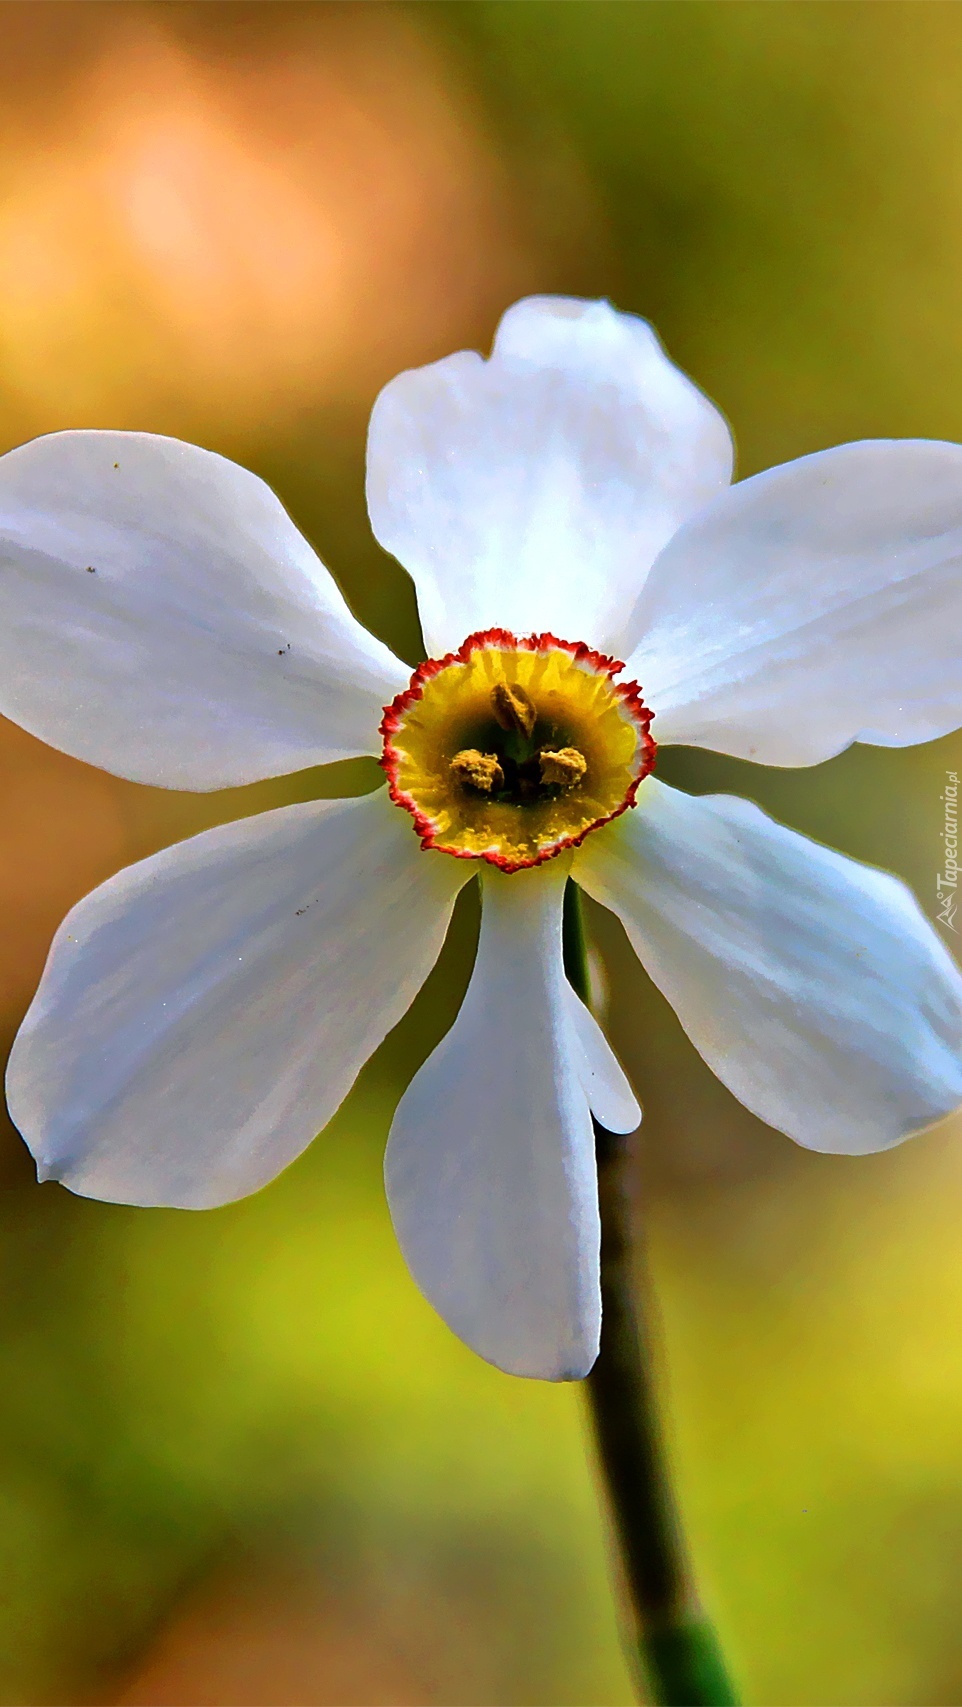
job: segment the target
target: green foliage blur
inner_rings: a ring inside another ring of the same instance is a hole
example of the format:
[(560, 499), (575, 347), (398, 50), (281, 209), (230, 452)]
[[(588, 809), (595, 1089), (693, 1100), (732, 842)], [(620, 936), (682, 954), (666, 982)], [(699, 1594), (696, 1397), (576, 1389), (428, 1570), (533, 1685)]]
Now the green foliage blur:
[[(430, 4), (59, 4), (0, 7), (0, 435), (3, 447), (69, 424), (173, 431), (237, 458), (267, 478), (336, 574), (359, 616), (413, 662), (421, 648), (410, 584), (368, 535), (363, 504), (364, 421), (378, 388), (396, 369), (489, 342), (500, 311), (530, 290), (603, 296), (654, 321), (669, 351), (729, 415), (743, 473), (860, 435), (962, 438), (962, 9), (925, 0), (765, 4), (765, 0), (435, 0)], [(208, 1214), (127, 1210), (37, 1186), (16, 1134), (7, 1132), (0, 1216), (0, 1702), (616, 1706), (631, 1699), (580, 1392), (502, 1377), (465, 1351), (419, 1298), (395, 1248), (381, 1191), (380, 1156), (397, 1093), (452, 1020), (471, 965), (477, 903), (466, 893), (442, 961), (331, 1127), (281, 1179), (251, 1200)], [(593, 908), (590, 919), (607, 975), (611, 1033), (646, 1106), (640, 1199), (659, 1318), (667, 1426), (699, 1576), (748, 1703), (947, 1705), (962, 1701), (962, 1633), (956, 1605), (962, 1554), (962, 1129), (957, 1121), (888, 1155), (856, 1160), (811, 1155), (761, 1126), (713, 1080), (632, 958), (614, 921)], [(370, 770), (348, 766), (217, 797), (174, 796), (105, 778), (5, 726), (0, 868), (2, 1022), (12, 1037), (65, 908), (122, 864), (213, 822), (294, 799), (371, 787)], [(905, 876), (934, 918), (943, 774), (962, 757), (958, 736), (918, 751), (856, 750), (797, 774), (684, 751), (663, 755), (660, 774), (690, 790), (743, 792), (800, 830)]]

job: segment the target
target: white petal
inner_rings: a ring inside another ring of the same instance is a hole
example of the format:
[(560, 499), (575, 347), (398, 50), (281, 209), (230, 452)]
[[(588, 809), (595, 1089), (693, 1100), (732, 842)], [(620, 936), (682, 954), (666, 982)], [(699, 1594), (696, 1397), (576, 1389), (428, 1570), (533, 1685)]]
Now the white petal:
[[(385, 1165), (388, 1196), (399, 1242), (418, 1285), (452, 1329), (483, 1357), (510, 1373), (558, 1380), (581, 1378), (596, 1358), (600, 1325), (599, 1225), (593, 1132), (587, 1087), (589, 1051), (597, 1068), (601, 1054), (593, 1040), (586, 1049), (562, 967), (561, 917), (567, 860), (508, 877), (485, 873), (481, 938), (471, 983), (455, 1024), (409, 1086), (394, 1118)], [(611, 1067), (605, 1061), (600, 1074), (608, 1085)], [(612, 1101), (609, 1088), (598, 1105)]]
[(408, 818), (381, 791), (361, 799), (300, 804), (210, 830), (121, 872), (75, 906), (57, 934), (41, 984), (13, 1048), (7, 1080), (10, 1113), (36, 1156), (42, 1177), (57, 1177), (77, 1193), (114, 1201), (199, 1208), (229, 1201), (259, 1188), (296, 1157), (335, 1112), (361, 1067), (413, 999), (438, 956), (457, 889), (471, 876), (461, 862), (422, 852)]
[(929, 441), (880, 441), (845, 445), (784, 465), (740, 483), (684, 527), (655, 562), (631, 623), (637, 645), (628, 666), (657, 715), (653, 732), (659, 740), (699, 745), (773, 765), (807, 765), (826, 759), (856, 740), (898, 747), (939, 737), (962, 723), (962, 446)]
[(609, 1131), (618, 1134), (632, 1133), (640, 1123), (642, 1115), (630, 1085), (601, 1028), (590, 1011), (568, 985), (567, 993), (573, 1028), (582, 1052), (579, 1075), (593, 1115), (599, 1123)]
[(355, 621), (331, 578), (269, 488), (256, 476), (219, 456), (177, 440), (139, 433), (70, 431), (35, 440), (0, 458), (0, 711), (57, 748), (136, 781), (208, 791), (380, 749), (377, 730), (382, 707), (405, 685), (409, 672)]
[(734, 1094), (761, 1118), (811, 1149), (851, 1153), (883, 1150), (962, 1103), (962, 976), (906, 887), (891, 875), (857, 863), (775, 823), (750, 802), (724, 796), (693, 798), (648, 779), (642, 786), (638, 808), (586, 840), (573, 865), (578, 882), (620, 917), (638, 955), (703, 1057)]
[(547, 297), (524, 299), (508, 311), (500, 325), (490, 361), (468, 351), (396, 377), (381, 393), (372, 415), (368, 457), (368, 500), (374, 533), (413, 575), (427, 650), (436, 656), (457, 647), (470, 632), (498, 625), (522, 634), (545, 631), (618, 652), (630, 611), (651, 562), (679, 524), (724, 486), (731, 476), (731, 441), (724, 419), (667, 358), (648, 323), (601, 303)]

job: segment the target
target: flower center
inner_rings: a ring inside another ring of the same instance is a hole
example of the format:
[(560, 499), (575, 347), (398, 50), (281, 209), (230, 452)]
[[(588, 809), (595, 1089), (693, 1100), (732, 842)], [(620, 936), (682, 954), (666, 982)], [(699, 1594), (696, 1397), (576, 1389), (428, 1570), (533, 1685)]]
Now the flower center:
[(633, 804), (640, 781), (654, 768), (655, 744), (648, 731), (652, 714), (644, 707), (636, 684), (613, 682), (623, 665), (582, 645), (544, 634), (522, 638), (498, 629), (470, 635), (457, 652), (418, 666), (407, 689), (387, 708), (381, 725), (384, 747), (381, 764), (388, 776), (392, 800), (412, 813), (423, 846), (461, 857), (483, 859), (509, 872), (536, 865), (571, 846)]

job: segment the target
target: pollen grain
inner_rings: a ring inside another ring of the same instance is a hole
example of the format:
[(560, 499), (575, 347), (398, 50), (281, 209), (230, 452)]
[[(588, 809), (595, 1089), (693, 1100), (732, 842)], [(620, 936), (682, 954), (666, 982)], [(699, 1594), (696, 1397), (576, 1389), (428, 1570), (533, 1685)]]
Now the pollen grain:
[(450, 769), (457, 782), (487, 795), (500, 791), (504, 785), (504, 773), (496, 755), (483, 753), (471, 747), (458, 752), (451, 761)]
[(503, 731), (521, 735), (526, 739), (530, 738), (537, 719), (537, 710), (526, 690), (518, 684), (498, 680), (491, 689), (490, 700), (495, 719)]
[(587, 770), (587, 762), (583, 754), (575, 747), (565, 747), (554, 751), (543, 747), (538, 754), (541, 782), (545, 785), (570, 789), (576, 787), (585, 777)]

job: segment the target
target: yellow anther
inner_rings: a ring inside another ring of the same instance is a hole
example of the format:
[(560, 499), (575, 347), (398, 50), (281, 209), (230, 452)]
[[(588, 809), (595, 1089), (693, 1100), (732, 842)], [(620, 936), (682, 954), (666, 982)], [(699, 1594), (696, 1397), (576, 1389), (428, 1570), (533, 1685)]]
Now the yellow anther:
[(460, 784), (484, 794), (496, 793), (503, 787), (504, 777), (501, 765), (495, 755), (483, 753), (476, 749), (464, 749), (456, 754), (450, 763), (450, 770)]
[(575, 748), (567, 747), (555, 750), (542, 749), (538, 755), (542, 784), (554, 785), (569, 789), (581, 782), (587, 772), (587, 762), (582, 753)]
[(500, 727), (506, 731), (523, 734), (526, 739), (530, 737), (537, 719), (536, 708), (525, 690), (517, 685), (498, 681), (491, 690), (491, 702), (494, 715)]

